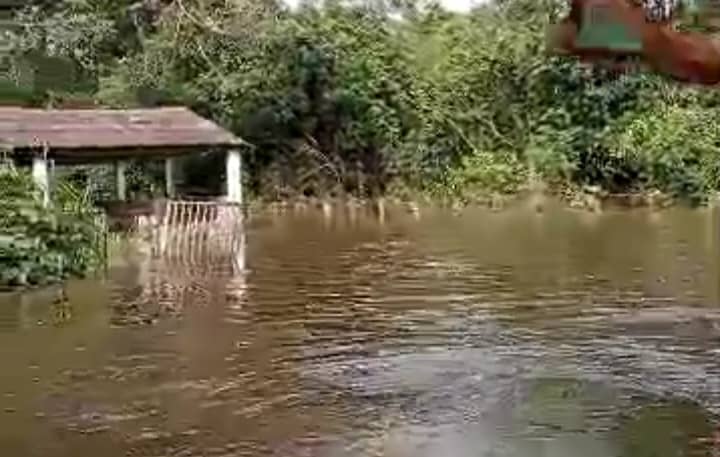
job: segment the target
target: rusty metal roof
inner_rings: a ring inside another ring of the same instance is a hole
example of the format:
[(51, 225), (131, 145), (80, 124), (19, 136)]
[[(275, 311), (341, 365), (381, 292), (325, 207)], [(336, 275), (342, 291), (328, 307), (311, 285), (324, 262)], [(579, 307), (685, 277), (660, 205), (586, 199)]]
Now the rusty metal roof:
[(52, 110), (11, 107), (0, 107), (0, 143), (14, 151), (24, 151), (46, 147), (50, 155), (60, 153), (78, 158), (91, 155), (96, 158), (104, 153), (114, 157), (113, 150), (132, 151), (131, 156), (148, 156), (153, 154), (153, 150), (169, 151), (173, 149), (191, 150), (212, 147), (228, 147), (245, 143), (241, 139), (214, 123), (183, 107), (170, 107), (124, 110), (100, 109), (56, 109)]

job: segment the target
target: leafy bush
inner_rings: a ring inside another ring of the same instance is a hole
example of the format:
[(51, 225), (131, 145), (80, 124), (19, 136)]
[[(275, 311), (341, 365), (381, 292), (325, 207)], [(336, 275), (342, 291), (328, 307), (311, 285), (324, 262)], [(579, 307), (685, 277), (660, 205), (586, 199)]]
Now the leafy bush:
[(636, 115), (627, 119), (609, 134), (608, 142), (610, 155), (618, 159), (623, 168), (631, 170), (635, 174), (637, 184), (646, 189), (657, 189), (677, 197), (691, 200), (695, 202), (701, 201), (711, 192), (720, 187), (720, 128), (718, 124), (718, 117), (714, 110), (698, 108), (694, 109), (683, 108), (670, 105)]
[(478, 152), (477, 154), (463, 157), (461, 167), (451, 169), (445, 188), (451, 196), (462, 198), (472, 198), (487, 197), (491, 194), (507, 195), (516, 193), (527, 180), (528, 171), (522, 162), (517, 160), (513, 153), (489, 152)]
[(102, 260), (102, 243), (103, 229), (86, 197), (68, 185), (59, 186), (55, 201), (50, 209), (43, 207), (36, 188), (28, 173), (16, 170), (9, 166), (1, 166), (0, 171), (0, 285), (21, 286), (54, 282), (73, 276), (82, 276)]

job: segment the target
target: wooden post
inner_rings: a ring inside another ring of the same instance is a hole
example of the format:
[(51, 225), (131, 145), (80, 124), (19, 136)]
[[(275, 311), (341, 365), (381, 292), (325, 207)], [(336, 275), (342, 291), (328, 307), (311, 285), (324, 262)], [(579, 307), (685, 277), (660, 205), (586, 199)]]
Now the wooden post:
[(45, 157), (34, 157), (32, 165), (32, 175), (35, 182), (42, 194), (42, 200), (43, 206), (47, 207), (49, 204), (49, 191), (50, 187), (47, 161)]
[(236, 150), (229, 150), (227, 154), (226, 163), (226, 179), (227, 199), (229, 202), (242, 203), (242, 184), (241, 180), (242, 176), (242, 159), (240, 151)]
[(126, 193), (126, 177), (125, 173), (127, 166), (126, 162), (120, 161), (115, 163), (116, 187), (118, 200), (125, 201), (127, 196)]
[(174, 158), (165, 158), (165, 192), (167, 198), (173, 198), (175, 195), (175, 191), (174, 172), (173, 174), (174, 166)]

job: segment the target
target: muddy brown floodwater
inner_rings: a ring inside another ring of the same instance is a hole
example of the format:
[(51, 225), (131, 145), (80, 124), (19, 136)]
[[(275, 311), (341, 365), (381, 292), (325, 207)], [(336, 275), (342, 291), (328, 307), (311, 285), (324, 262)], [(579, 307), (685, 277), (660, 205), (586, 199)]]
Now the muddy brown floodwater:
[(531, 457), (652, 457), (720, 455), (720, 222), (717, 209), (588, 213), (550, 208), (543, 213), (514, 209), (496, 213), (474, 210), (458, 216), (445, 211), (425, 212), (420, 219), (391, 211), (384, 225), (368, 217), (324, 219), (315, 213), (259, 217), (248, 230), (245, 274), (234, 278), (187, 279), (174, 272), (169, 284), (127, 262), (113, 267), (104, 281), (89, 280), (68, 284), (66, 301), (54, 300), (55, 291), (0, 298), (0, 455), (9, 457), (174, 456), (342, 457), (349, 456), (438, 457), (494, 456)]

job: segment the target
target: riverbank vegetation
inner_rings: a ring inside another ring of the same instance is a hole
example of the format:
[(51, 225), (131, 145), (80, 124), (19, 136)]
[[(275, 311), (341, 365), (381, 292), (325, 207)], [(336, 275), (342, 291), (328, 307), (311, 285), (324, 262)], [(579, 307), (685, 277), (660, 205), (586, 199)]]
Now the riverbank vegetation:
[[(254, 195), (271, 200), (307, 195), (320, 197), (352, 195), (363, 199), (392, 194), (415, 199), (420, 195), (466, 201), (523, 192), (531, 182), (542, 181), (554, 190), (592, 189), (602, 193), (661, 193), (692, 202), (701, 202), (720, 189), (720, 140), (717, 90), (678, 85), (642, 71), (619, 76), (599, 69), (587, 69), (571, 59), (547, 56), (544, 48), (546, 27), (566, 9), (565, 0), (493, 0), (467, 14), (449, 13), (431, 2), (368, 0), (357, 2), (325, 1), (322, 7), (309, 0), (293, 11), (273, 0), (204, 1), (198, 0), (60, 0), (19, 11), (9, 32), (9, 90), (26, 104), (65, 106), (101, 105), (120, 107), (183, 103), (234, 131), (254, 145), (247, 161), (247, 186)], [(186, 187), (213, 189), (223, 172), (223, 160), (204, 158), (190, 161), (183, 168)]]
[(101, 266), (104, 261), (104, 225), (88, 198), (88, 194), (80, 192), (70, 184), (61, 182), (55, 187), (53, 201), (45, 207), (30, 174), (3, 163), (0, 167), (0, 288), (35, 286), (61, 281), (70, 277), (82, 277)]

